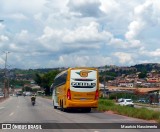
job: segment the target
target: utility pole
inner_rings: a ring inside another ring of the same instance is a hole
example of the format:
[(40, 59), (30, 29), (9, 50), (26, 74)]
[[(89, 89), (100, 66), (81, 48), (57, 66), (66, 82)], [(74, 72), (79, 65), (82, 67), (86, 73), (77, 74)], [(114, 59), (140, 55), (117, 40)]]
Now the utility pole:
[(4, 98), (7, 97), (8, 97), (9, 93), (8, 83), (7, 76), (7, 57), (8, 53), (11, 53), (7, 51), (4, 51), (5, 55), (6, 53), (5, 62), (5, 69), (4, 73), (5, 71), (4, 84)]
[(106, 67), (105, 65), (105, 70), (103, 78), (104, 84), (104, 91), (103, 96), (105, 99), (106, 95)]
[(105, 74), (103, 77), (104, 81), (103, 79), (104, 83), (104, 90), (103, 97), (106, 97), (106, 92), (105, 88), (106, 84), (105, 79)]

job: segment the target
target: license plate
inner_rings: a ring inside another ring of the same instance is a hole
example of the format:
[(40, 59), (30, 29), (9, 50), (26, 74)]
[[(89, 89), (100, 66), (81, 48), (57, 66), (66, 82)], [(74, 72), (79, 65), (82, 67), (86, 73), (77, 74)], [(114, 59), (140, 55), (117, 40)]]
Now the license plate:
[(80, 100), (86, 100), (86, 98), (80, 98)]

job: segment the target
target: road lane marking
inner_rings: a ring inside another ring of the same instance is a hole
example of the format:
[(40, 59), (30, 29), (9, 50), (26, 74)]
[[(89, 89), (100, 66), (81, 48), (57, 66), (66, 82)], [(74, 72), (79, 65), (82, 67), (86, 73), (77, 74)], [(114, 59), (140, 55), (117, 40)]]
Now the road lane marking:
[(13, 111), (12, 114), (11, 112), (9, 116), (11, 116), (15, 113)]
[(16, 107), (19, 108), (19, 106)]
[(6, 108), (4, 107), (0, 107), (0, 110)]

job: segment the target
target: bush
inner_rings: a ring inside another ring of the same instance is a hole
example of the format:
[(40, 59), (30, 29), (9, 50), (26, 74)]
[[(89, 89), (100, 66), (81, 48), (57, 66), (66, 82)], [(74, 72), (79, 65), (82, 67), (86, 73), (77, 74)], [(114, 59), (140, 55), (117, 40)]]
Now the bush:
[(99, 100), (99, 104), (102, 104), (106, 106), (111, 106), (116, 105), (113, 103), (115, 102), (111, 100), (101, 99)]

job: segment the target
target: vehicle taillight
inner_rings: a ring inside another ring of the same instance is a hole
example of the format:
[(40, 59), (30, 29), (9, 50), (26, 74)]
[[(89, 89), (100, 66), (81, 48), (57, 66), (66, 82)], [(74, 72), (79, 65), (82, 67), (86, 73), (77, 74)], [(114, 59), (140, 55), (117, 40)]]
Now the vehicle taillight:
[(68, 89), (67, 94), (67, 99), (70, 100), (71, 100), (71, 93), (70, 89)]
[(98, 100), (99, 96), (99, 93), (97, 89), (95, 95), (95, 100)]

